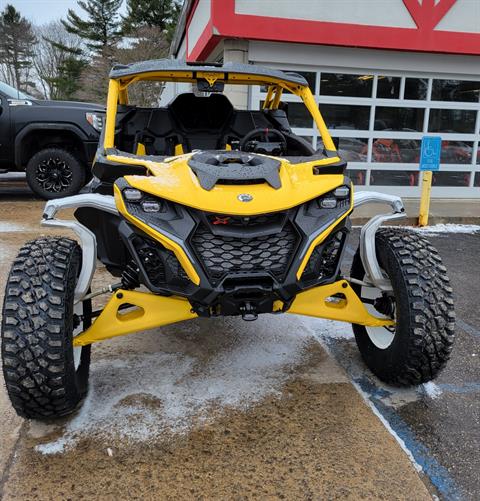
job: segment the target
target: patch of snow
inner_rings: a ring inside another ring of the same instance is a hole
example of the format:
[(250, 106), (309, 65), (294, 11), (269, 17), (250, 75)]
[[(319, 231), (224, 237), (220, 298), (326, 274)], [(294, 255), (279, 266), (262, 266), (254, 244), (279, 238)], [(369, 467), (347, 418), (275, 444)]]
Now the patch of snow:
[(24, 226), (13, 223), (6, 222), (0, 221), (0, 233), (21, 232), (22, 232), (26, 231), (26, 227)]
[(454, 224), (448, 223), (446, 224), (439, 224), (430, 226), (422, 227), (408, 227), (415, 231), (419, 232), (423, 234), (431, 234), (454, 233), (458, 233), (471, 234), (475, 233), (480, 232), (480, 225), (462, 224)]
[(41, 453), (45, 455), (50, 455), (62, 453), (68, 448), (68, 443), (66, 439), (62, 437), (57, 440), (53, 442), (37, 445), (35, 448), (36, 451)]
[[(182, 335), (181, 328), (173, 331), (179, 335), (174, 341), (174, 351), (161, 351), (161, 347), (154, 353), (138, 353), (133, 350), (125, 351), (121, 358), (105, 358), (96, 360), (94, 351), (91, 369), (89, 393), (81, 409), (66, 425), (63, 434), (58, 440), (38, 446), (37, 451), (46, 454), (57, 453), (73, 447), (80, 439), (93, 436), (111, 442), (116, 439), (137, 442), (149, 441), (169, 433), (184, 433), (199, 423), (208, 423), (227, 409), (246, 409), (269, 396), (281, 395), (284, 384), (291, 377), (292, 369), (306, 357), (308, 343), (312, 341), (311, 333), (294, 317), (263, 316), (253, 323), (245, 323), (240, 320), (209, 320), (207, 324), (192, 320)], [(208, 338), (203, 336), (213, 336), (217, 342), (205, 348)], [(195, 323), (205, 326), (202, 333), (195, 332)], [(168, 332), (153, 332), (153, 336), (173, 336)], [(207, 356), (198, 356), (197, 350), (203, 350)], [(187, 340), (184, 333), (191, 329)]]
[(312, 333), (316, 338), (331, 339), (343, 339), (348, 340), (354, 338), (353, 331), (350, 324), (330, 320), (326, 320), (314, 317), (302, 316), (298, 317), (305, 326), (312, 331)]
[(423, 384), (423, 388), (426, 395), (433, 399), (438, 398), (442, 393), (442, 391), (440, 387), (433, 382), (430, 381), (430, 382)]

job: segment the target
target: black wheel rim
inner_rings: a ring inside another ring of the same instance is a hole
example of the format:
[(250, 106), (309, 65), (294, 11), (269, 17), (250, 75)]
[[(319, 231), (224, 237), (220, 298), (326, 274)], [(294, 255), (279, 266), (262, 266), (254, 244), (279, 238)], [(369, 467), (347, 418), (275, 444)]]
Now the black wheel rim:
[(51, 157), (40, 162), (37, 167), (36, 172), (36, 181), (46, 191), (54, 193), (58, 193), (66, 190), (72, 184), (73, 173), (68, 163), (58, 157)]

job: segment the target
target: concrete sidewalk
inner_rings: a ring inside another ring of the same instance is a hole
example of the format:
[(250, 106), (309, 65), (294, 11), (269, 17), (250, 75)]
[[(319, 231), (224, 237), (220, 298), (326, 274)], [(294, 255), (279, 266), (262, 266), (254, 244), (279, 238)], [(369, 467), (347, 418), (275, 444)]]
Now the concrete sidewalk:
[[(432, 199), (430, 205), (429, 225), (446, 223), (465, 224), (480, 224), (480, 198), (474, 199), (445, 199)], [(363, 224), (374, 215), (384, 212), (387, 206), (379, 204), (372, 204), (361, 207), (353, 212), (351, 220), (354, 225), (358, 225)], [(407, 219), (396, 221), (395, 224), (417, 225), (418, 221), (420, 198), (403, 198), (407, 214)]]

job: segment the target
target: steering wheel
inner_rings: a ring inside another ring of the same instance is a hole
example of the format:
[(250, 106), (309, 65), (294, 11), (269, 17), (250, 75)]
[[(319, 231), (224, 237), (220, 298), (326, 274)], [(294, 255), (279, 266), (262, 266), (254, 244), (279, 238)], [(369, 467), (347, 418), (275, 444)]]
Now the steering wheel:
[[(255, 128), (244, 136), (241, 140), (239, 146), (239, 150), (247, 152), (251, 152), (274, 155), (281, 155), (287, 153), (287, 141), (283, 133), (276, 129), (261, 127), (263, 128)], [(275, 138), (276, 140), (271, 141), (271, 138)]]

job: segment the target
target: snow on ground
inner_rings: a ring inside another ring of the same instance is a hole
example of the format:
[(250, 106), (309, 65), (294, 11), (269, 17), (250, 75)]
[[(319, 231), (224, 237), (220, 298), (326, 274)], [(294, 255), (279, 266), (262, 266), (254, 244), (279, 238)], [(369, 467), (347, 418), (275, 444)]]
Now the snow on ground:
[[(89, 393), (79, 412), (70, 419), (61, 430), (54, 426), (41, 431), (36, 437), (46, 441), (36, 446), (36, 450), (44, 454), (55, 454), (70, 450), (83, 438), (94, 438), (110, 446), (117, 440), (143, 443), (177, 434), (183, 434), (196, 427), (210, 423), (228, 409), (246, 410), (269, 396), (280, 396), (284, 385), (295, 373), (294, 368), (307, 359), (309, 345), (316, 340), (336, 359), (355, 383), (367, 379), (384, 404), (395, 408), (423, 398), (437, 398), (442, 391), (433, 383), (414, 388), (400, 389), (383, 384), (368, 370), (361, 359), (349, 324), (308, 317), (263, 315), (255, 322), (249, 323), (236, 319), (214, 319), (186, 322), (177, 326), (138, 335), (136, 348), (116, 350), (113, 339), (107, 356), (96, 357), (94, 346)], [(153, 343), (154, 350), (141, 351), (137, 348)], [(161, 337), (170, 338), (168, 346), (161, 346)], [(38, 433), (31, 424), (30, 436)]]
[(0, 221), (0, 233), (21, 232), (22, 232), (26, 231), (26, 227), (23, 225), (16, 224), (3, 221)]
[[(227, 408), (246, 409), (269, 396), (280, 395), (284, 384), (291, 377), (292, 369), (306, 357), (308, 343), (313, 341), (311, 333), (294, 317), (265, 315), (252, 324), (240, 320), (223, 322), (212, 320), (200, 323), (213, 332), (204, 334), (215, 336), (215, 330), (225, 330), (219, 337), (220, 350), (214, 349), (205, 358), (197, 356), (206, 338), (196, 334), (187, 342), (181, 333), (175, 341), (175, 351), (166, 352), (160, 347), (156, 353), (142, 353), (124, 350), (121, 357), (96, 359), (94, 348), (89, 393), (80, 411), (68, 422), (59, 439), (36, 446), (37, 451), (46, 454), (60, 453), (72, 448), (82, 438), (93, 436), (107, 442), (116, 439), (143, 442), (173, 433), (184, 433), (196, 425), (209, 422)], [(196, 329), (195, 321), (179, 324), (180, 329)], [(163, 335), (157, 331), (154, 335)]]
[(422, 227), (412, 227), (414, 230), (423, 234), (431, 234), (454, 233), (462, 233), (471, 234), (475, 233), (480, 232), (480, 225), (462, 224), (454, 224), (449, 223), (445, 224), (439, 224), (430, 226)]

